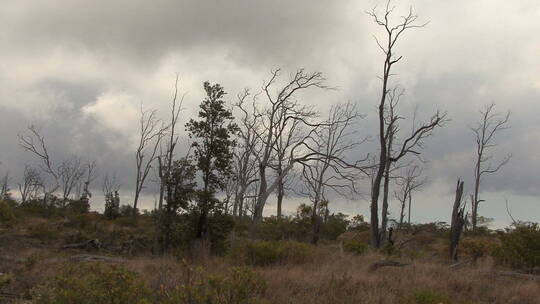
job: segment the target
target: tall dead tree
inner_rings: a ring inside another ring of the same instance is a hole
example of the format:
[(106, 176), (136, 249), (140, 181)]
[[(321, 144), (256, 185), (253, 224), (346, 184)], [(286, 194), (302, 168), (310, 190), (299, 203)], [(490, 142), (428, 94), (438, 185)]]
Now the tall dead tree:
[(510, 161), (511, 155), (506, 156), (497, 162), (493, 160), (493, 156), (490, 152), (491, 149), (496, 147), (495, 137), (499, 132), (509, 128), (508, 122), (510, 115), (509, 111), (505, 115), (495, 112), (495, 104), (491, 103), (481, 110), (481, 121), (475, 126), (471, 128), (475, 136), (476, 144), (474, 171), (474, 192), (472, 196), (472, 230), (475, 231), (477, 226), (478, 212), (478, 205), (485, 200), (480, 199), (479, 195), (482, 178), (486, 175), (493, 174), (497, 172)]
[[(154, 239), (154, 247), (158, 253), (164, 253), (168, 246), (168, 237), (165, 236), (169, 229), (168, 224), (172, 223), (172, 219), (165, 219), (164, 217), (171, 216), (171, 212), (163, 212), (163, 205), (164, 199), (168, 204), (172, 204), (173, 192), (173, 185), (171, 182), (171, 173), (175, 156), (175, 149), (178, 143), (179, 136), (176, 132), (176, 127), (178, 123), (180, 114), (184, 100), (185, 95), (179, 96), (178, 92), (179, 76), (177, 73), (175, 80), (170, 112), (170, 118), (167, 133), (162, 136), (168, 140), (165, 143), (164, 151), (160, 144), (160, 152), (157, 158), (158, 166), (159, 188), (160, 186), (156, 222), (156, 231)], [(171, 208), (167, 208), (169, 211)]]
[[(307, 145), (308, 149), (314, 155), (307, 161), (301, 161), (302, 168), (302, 179), (306, 190), (305, 195), (309, 197), (313, 204), (311, 209), (312, 233), (312, 244), (318, 244), (321, 222), (320, 214), (321, 204), (327, 201), (325, 193), (330, 190), (341, 196), (352, 198), (357, 193), (355, 182), (363, 168), (359, 168), (358, 164), (351, 164), (346, 161), (347, 154), (362, 142), (351, 139), (355, 134), (351, 129), (355, 124), (357, 119), (361, 117), (356, 110), (356, 106), (349, 103), (332, 106), (330, 110), (328, 120), (313, 135)], [(326, 211), (329, 206), (325, 205)]]
[(22, 182), (18, 184), (18, 188), (20, 192), (21, 199), (21, 203), (23, 204), (30, 200), (36, 199), (38, 197), (38, 193), (42, 186), (41, 178), (38, 170), (26, 164), (23, 174)]
[(158, 149), (167, 129), (157, 117), (157, 112), (154, 110), (150, 110), (144, 111), (141, 106), (140, 129), (139, 140), (135, 155), (136, 161), (136, 181), (133, 205), (135, 215), (137, 213), (138, 203), (142, 190), (144, 187), (146, 179), (154, 161), (156, 161)]
[(247, 105), (247, 100), (251, 95), (248, 89), (237, 95), (238, 101), (234, 106), (241, 112), (236, 116), (239, 120), (238, 125), (239, 129), (237, 134), (238, 140), (234, 152), (234, 156), (233, 169), (236, 180), (233, 209), (233, 215), (242, 217), (245, 210), (245, 200), (249, 195), (250, 189), (253, 188), (258, 180), (258, 173), (257, 158), (259, 157), (261, 148), (260, 139), (257, 135), (260, 128), (259, 123), (261, 117), (257, 114), (256, 101), (257, 96), (253, 96), (251, 105)]
[(374, 177), (372, 185), (370, 213), (371, 217), (371, 244), (375, 247), (380, 247), (381, 241), (385, 231), (381, 234), (379, 227), (379, 200), (381, 183), (385, 174), (389, 169), (389, 162), (395, 162), (407, 155), (411, 154), (418, 155), (419, 153), (418, 148), (422, 146), (422, 140), (430, 135), (433, 129), (441, 125), (444, 120), (445, 115), (438, 112), (427, 122), (415, 127), (411, 135), (402, 139), (395, 153), (391, 153), (388, 148), (389, 139), (396, 140), (395, 135), (395, 125), (400, 118), (396, 115), (391, 115), (389, 124), (387, 112), (389, 108), (389, 94), (391, 91), (389, 84), (389, 79), (392, 74), (392, 67), (402, 59), (402, 56), (396, 57), (394, 51), (397, 43), (402, 36), (404, 32), (411, 29), (424, 27), (427, 23), (421, 24), (417, 24), (418, 16), (414, 13), (411, 6), (407, 15), (401, 17), (400, 21), (394, 24), (390, 19), (395, 8), (390, 6), (389, 0), (382, 15), (378, 15), (375, 8), (366, 13), (372, 17), (375, 23), (384, 29), (385, 35), (385, 40), (382, 44), (376, 37), (375, 39), (377, 44), (385, 56), (383, 68), (383, 73), (381, 77), (382, 85), (381, 95), (378, 108), (379, 140), (379, 158), (378, 167)]
[(450, 245), (450, 258), (456, 261), (458, 260), (458, 250), (460, 237), (465, 223), (465, 206), (462, 202), (462, 198), (464, 185), (464, 182), (458, 179), (455, 195), (455, 200), (453, 206), (451, 222)]
[[(254, 221), (262, 220), (264, 208), (269, 197), (280, 185), (293, 168), (296, 163), (305, 158), (301, 151), (304, 143), (319, 125), (313, 122), (313, 118), (317, 118), (317, 113), (311, 108), (300, 104), (297, 99), (297, 94), (311, 88), (327, 89), (328, 87), (324, 84), (325, 80), (320, 72), (308, 73), (301, 69), (297, 70), (284, 85), (276, 89), (276, 83), (281, 74), (279, 69), (272, 71), (270, 80), (264, 84), (262, 93), (266, 98), (268, 105), (260, 114), (262, 129), (257, 135), (262, 143), (261, 153), (257, 157), (259, 178), (257, 195), (254, 207)], [(283, 158), (276, 164), (276, 149), (284, 149)], [(280, 168), (273, 180), (268, 177), (268, 169)], [(278, 143), (285, 143), (279, 148)]]

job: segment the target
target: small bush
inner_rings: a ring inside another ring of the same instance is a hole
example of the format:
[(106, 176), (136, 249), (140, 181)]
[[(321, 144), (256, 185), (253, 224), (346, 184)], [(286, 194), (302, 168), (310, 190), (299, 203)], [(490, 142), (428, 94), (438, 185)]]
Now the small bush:
[(402, 303), (405, 304), (449, 304), (450, 302), (448, 298), (439, 292), (435, 290), (429, 289), (415, 289), (409, 296), (405, 297)]
[(367, 243), (355, 240), (347, 240), (343, 242), (343, 247), (344, 251), (352, 253), (357, 255), (361, 255), (365, 253), (368, 249), (368, 245)]
[(13, 275), (10, 273), (0, 273), (0, 289), (1, 289), (8, 285), (12, 282), (13, 278)]
[(474, 259), (478, 259), (478, 258), (486, 256), (491, 255), (494, 249), (498, 245), (495, 241), (488, 239), (464, 239), (459, 243), (460, 248), (460, 252), (466, 255), (470, 256)]
[(150, 303), (150, 297), (149, 290), (146, 286), (139, 278), (137, 274), (117, 265), (108, 265), (100, 263), (83, 263), (79, 264), (67, 264), (60, 273), (44, 284), (37, 287), (32, 290), (32, 303), (38, 304), (69, 303), (99, 304), (114, 303), (134, 303), (139, 304), (146, 303)]
[(291, 241), (241, 241), (232, 246), (229, 251), (229, 256), (236, 261), (239, 261), (249, 265), (266, 266), (281, 263), (301, 263), (306, 261), (313, 254), (313, 250), (308, 244)]
[(537, 223), (532, 224), (530, 223), (517, 226), (516, 228), (500, 235), (501, 245), (495, 248), (493, 255), (496, 261), (500, 264), (510, 266), (514, 268), (528, 271), (532, 270), (536, 267), (540, 267), (540, 228)]
[(15, 216), (11, 207), (8, 203), (2, 200), (0, 200), (0, 224), (2, 224), (7, 226), (12, 225), (15, 220)]
[(48, 242), (59, 238), (60, 234), (58, 229), (53, 225), (49, 222), (44, 222), (37, 224), (33, 225), (28, 228), (28, 234), (30, 237), (38, 239), (45, 242)]
[(32, 270), (37, 264), (40, 259), (40, 258), (37, 254), (33, 254), (29, 256), (24, 260), (24, 265), (27, 271), (28, 270)]
[(66, 207), (67, 211), (72, 212), (70, 213), (81, 214), (87, 213), (90, 211), (90, 207), (88, 199), (84, 199), (82, 198), (78, 200), (70, 200), (67, 205)]
[(168, 304), (184, 303), (201, 304), (211, 303), (226, 304), (249, 304), (262, 303), (261, 299), (267, 289), (267, 284), (260, 274), (247, 267), (233, 267), (227, 273), (218, 275), (210, 275), (204, 272), (202, 268), (195, 269), (186, 265), (186, 274), (185, 281), (173, 288), (167, 288), (162, 285), (159, 294), (159, 303)]

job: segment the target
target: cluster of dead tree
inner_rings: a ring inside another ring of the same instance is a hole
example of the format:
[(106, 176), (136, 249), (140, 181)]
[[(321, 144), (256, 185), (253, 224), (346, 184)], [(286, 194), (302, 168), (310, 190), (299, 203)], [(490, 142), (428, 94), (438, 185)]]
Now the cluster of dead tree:
[[(237, 95), (231, 109), (224, 109), (221, 102), (225, 93), (220, 86), (204, 83), (208, 95), (206, 101), (218, 108), (210, 109), (222, 113), (215, 121), (184, 121), (182, 115), (184, 96), (179, 94), (179, 77), (175, 79), (169, 119), (160, 119), (156, 110), (144, 110), (141, 106), (137, 145), (135, 151), (135, 177), (132, 209), (135, 216), (142, 193), (154, 174), (159, 188), (155, 209), (156, 221), (155, 247), (164, 252), (169, 247), (175, 217), (197, 201), (195, 210), (200, 216), (196, 234), (201, 238), (206, 232), (208, 214), (217, 210), (241, 219), (249, 218), (255, 222), (261, 222), (269, 201), (275, 197), (278, 219), (283, 216), (283, 203), (286, 193), (308, 197), (312, 203), (312, 242), (317, 244), (321, 220), (319, 211), (321, 203), (328, 204), (330, 194), (351, 198), (358, 196), (360, 179), (369, 177), (371, 246), (379, 247), (387, 241), (390, 223), (389, 208), (392, 190), (401, 210), (395, 220), (398, 228), (411, 221), (413, 194), (427, 181), (422, 177), (424, 161), (421, 156), (425, 140), (448, 121), (446, 113), (437, 110), (424, 121), (417, 118), (418, 108), (407, 121), (399, 106), (406, 91), (392, 81), (395, 66), (403, 59), (395, 53), (398, 43), (411, 30), (424, 27), (412, 9), (394, 23), (394, 8), (389, 1), (381, 13), (374, 9), (367, 13), (383, 31), (383, 37), (374, 39), (383, 54), (380, 97), (377, 103), (377, 132), (375, 138), (378, 148), (375, 154), (357, 152), (368, 137), (360, 135), (358, 123), (364, 116), (358, 112), (356, 105), (351, 102), (333, 105), (324, 117), (313, 105), (301, 100), (307, 92), (332, 90), (321, 73), (300, 69), (286, 76), (280, 69), (273, 70), (260, 89), (253, 92), (247, 89)], [(89, 199), (91, 182), (96, 178), (95, 162), (84, 162), (76, 156), (57, 163), (51, 158), (44, 138), (35, 127), (29, 127), (28, 134), (20, 136), (21, 146), (39, 159), (40, 168), (25, 167), (23, 181), (19, 186), (23, 202), (34, 199), (41, 193), (45, 202), (53, 195), (60, 195), (63, 204), (75, 195)], [(482, 113), (483, 121), (473, 129), (477, 144), (474, 191), (471, 197), (472, 229), (476, 229), (482, 177), (497, 171), (508, 162), (509, 156), (495, 164), (488, 150), (495, 146), (494, 136), (507, 127), (508, 115), (500, 117), (491, 104)], [(452, 258), (457, 256), (457, 246), (466, 218), (463, 200), (463, 182), (459, 181), (452, 216)], [(119, 209), (119, 183), (105, 176), (103, 191), (110, 208)], [(178, 129), (183, 122), (192, 136), (188, 151), (180, 157), (177, 147), (181, 138)], [(196, 192), (196, 176), (203, 180), (203, 186)], [(111, 211), (111, 219), (117, 213)]]

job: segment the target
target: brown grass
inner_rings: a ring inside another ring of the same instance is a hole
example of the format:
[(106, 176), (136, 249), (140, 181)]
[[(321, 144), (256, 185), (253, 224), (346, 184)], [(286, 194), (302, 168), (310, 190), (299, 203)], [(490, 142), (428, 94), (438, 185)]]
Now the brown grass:
[[(409, 265), (402, 267), (386, 267), (370, 272), (369, 266), (385, 257), (375, 252), (360, 256), (342, 253), (337, 246), (321, 246), (316, 248), (314, 256), (305, 263), (280, 265), (256, 268), (267, 281), (268, 287), (265, 297), (266, 303), (307, 303), (311, 304), (344, 303), (402, 303), (416, 290), (431, 290), (449, 299), (448, 303), (484, 303), (517, 304), (540, 303), (540, 282), (499, 276), (490, 258), (482, 258), (474, 265), (470, 264), (457, 269), (450, 269), (448, 262), (441, 258), (436, 261), (431, 253), (445, 250), (443, 243), (431, 242), (430, 247), (442, 247), (421, 258), (399, 260)], [(46, 280), (60, 269), (71, 253), (43, 243), (31, 237), (29, 231), (14, 226), (10, 234), (0, 234), (0, 272), (13, 273), (15, 279), (5, 291), (24, 296), (30, 288)], [(139, 273), (150, 287), (157, 290), (162, 286), (172, 287), (184, 283), (188, 274), (186, 269), (199, 269), (211, 273), (224, 273), (233, 265), (229, 259), (218, 257), (207, 257), (201, 260), (185, 262), (175, 257), (154, 258), (146, 256), (128, 257), (127, 267)], [(42, 225), (43, 221), (33, 220), (25, 226)]]

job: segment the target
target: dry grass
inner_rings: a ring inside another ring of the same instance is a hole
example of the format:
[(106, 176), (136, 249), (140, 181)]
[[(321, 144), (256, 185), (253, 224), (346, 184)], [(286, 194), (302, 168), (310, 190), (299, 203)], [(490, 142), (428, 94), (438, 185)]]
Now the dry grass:
[[(305, 263), (297, 264), (293, 263), (256, 268), (267, 281), (268, 287), (265, 297), (266, 303), (307, 303), (312, 304), (325, 303), (435, 303), (433, 302), (410, 302), (410, 296), (416, 291), (432, 291), (446, 299), (443, 303), (486, 303), (517, 304), (540, 303), (540, 282), (499, 276), (489, 258), (483, 258), (475, 265), (466, 265), (458, 269), (450, 269), (446, 261), (426, 257), (404, 260), (408, 265), (404, 267), (386, 267), (370, 272), (369, 266), (385, 257), (375, 253), (358, 256), (340, 252), (337, 246), (321, 246), (316, 248), (314, 256)], [(19, 227), (14, 227), (9, 234), (0, 235), (0, 273), (14, 273), (15, 280), (6, 290), (15, 294), (24, 295), (32, 287), (58, 272), (71, 253), (46, 244), (29, 237), (29, 232)], [(126, 266), (139, 273), (142, 279), (147, 282), (149, 287), (156, 290), (162, 286), (173, 287), (185, 282), (190, 269), (202, 269), (208, 273), (226, 273), (233, 264), (228, 258), (208, 257), (195, 261), (186, 262), (174, 257), (153, 258), (146, 256), (137, 256), (128, 258)], [(431, 253), (445, 250), (443, 243), (432, 242), (430, 246), (440, 248), (432, 249)], [(25, 226), (41, 225), (44, 221), (34, 219)], [(0, 302), (6, 301), (0, 297)]]
[[(319, 248), (315, 259), (305, 264), (291, 264), (257, 268), (268, 282), (268, 288), (265, 298), (270, 303), (307, 303), (312, 304), (325, 303), (401, 303), (416, 290), (432, 290), (448, 299), (450, 303), (486, 303), (517, 304), (540, 303), (540, 282), (515, 279), (499, 276), (494, 272), (492, 262), (488, 259), (483, 259), (475, 265), (470, 265), (457, 269), (449, 269), (448, 264), (418, 260), (405, 262), (411, 263), (404, 267), (384, 267), (372, 272), (368, 269), (371, 264), (383, 258), (377, 254), (354, 256), (327, 248)], [(153, 289), (161, 285), (170, 286), (181, 283), (185, 278), (185, 265), (173, 258), (162, 258), (156, 259), (140, 258), (129, 261), (128, 267), (140, 273)], [(201, 267), (212, 273), (224, 272), (230, 266), (224, 258), (210, 258), (201, 263), (188, 263), (193, 267)]]

